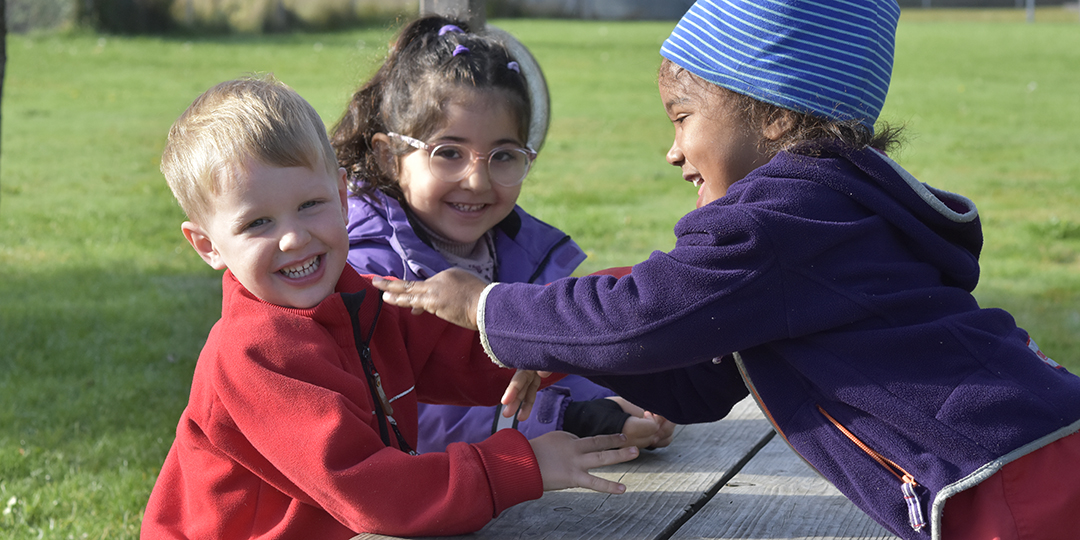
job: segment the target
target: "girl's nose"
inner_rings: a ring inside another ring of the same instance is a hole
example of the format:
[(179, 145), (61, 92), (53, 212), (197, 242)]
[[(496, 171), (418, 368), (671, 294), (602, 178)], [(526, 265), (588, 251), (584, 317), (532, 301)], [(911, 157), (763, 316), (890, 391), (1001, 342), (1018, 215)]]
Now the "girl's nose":
[(673, 141), (673, 143), (666, 155), (666, 159), (668, 163), (674, 166), (681, 166), (683, 163), (685, 158), (678, 145), (677, 141)]
[(487, 163), (478, 159), (473, 162), (472, 167), (468, 174), (460, 181), (460, 188), (476, 192), (485, 191), (491, 188), (491, 183)]

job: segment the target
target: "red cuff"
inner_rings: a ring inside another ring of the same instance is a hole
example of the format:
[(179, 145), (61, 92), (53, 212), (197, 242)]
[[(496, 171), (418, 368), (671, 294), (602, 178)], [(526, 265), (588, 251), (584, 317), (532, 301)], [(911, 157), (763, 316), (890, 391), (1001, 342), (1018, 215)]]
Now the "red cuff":
[(494, 506), (494, 518), (507, 508), (525, 501), (540, 498), (543, 494), (543, 482), (535, 455), (528, 440), (518, 430), (506, 429), (497, 432), (487, 439), (474, 445), (487, 472)]

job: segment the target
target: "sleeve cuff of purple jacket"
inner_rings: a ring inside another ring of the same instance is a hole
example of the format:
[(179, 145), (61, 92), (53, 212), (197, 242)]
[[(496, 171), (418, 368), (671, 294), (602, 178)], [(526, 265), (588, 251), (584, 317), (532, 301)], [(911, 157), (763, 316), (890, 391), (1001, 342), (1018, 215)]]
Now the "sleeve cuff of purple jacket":
[(502, 363), (495, 355), (490, 346), (486, 332), (485, 313), (486, 302), (489, 294), (492, 289), (500, 283), (494, 282), (485, 287), (480, 296), (478, 302), (476, 316), (476, 320), (482, 346), (492, 362), (501, 367), (509, 367)]

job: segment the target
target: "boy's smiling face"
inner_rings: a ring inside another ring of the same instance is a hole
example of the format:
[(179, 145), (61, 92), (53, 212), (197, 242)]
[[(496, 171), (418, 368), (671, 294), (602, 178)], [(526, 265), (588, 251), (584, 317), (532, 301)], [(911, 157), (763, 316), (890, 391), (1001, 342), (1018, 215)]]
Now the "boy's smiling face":
[(216, 269), (229, 269), (248, 290), (263, 301), (291, 308), (311, 308), (333, 293), (345, 265), (349, 245), (347, 232), (345, 170), (340, 168), (335, 176), (320, 165), (314, 170), (303, 167), (275, 167), (253, 162), (238, 170), (239, 174), (214, 197), (211, 210), (201, 225), (186, 221), (182, 227), (185, 236), (207, 264)]
[(765, 163), (771, 158), (764, 150), (765, 135), (759, 130), (751, 129), (744, 119), (745, 115), (735, 107), (734, 100), (723, 91), (679, 68), (675, 64), (665, 61), (659, 76), (659, 90), (665, 110), (675, 129), (674, 141), (666, 156), (669, 163), (680, 168), (684, 179), (699, 188), (696, 207), (700, 208), (724, 196), (731, 185)]

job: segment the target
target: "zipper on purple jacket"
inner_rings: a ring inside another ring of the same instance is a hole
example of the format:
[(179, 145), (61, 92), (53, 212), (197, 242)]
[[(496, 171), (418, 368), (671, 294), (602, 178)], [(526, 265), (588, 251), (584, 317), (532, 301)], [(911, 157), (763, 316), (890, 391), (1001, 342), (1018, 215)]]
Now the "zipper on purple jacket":
[(909, 524), (916, 531), (920, 531), (927, 524), (923, 514), (921, 500), (914, 489), (919, 485), (911, 474), (895, 463), (874, 450), (864, 443), (829, 414), (819, 405), (818, 410), (853, 443), (900, 480), (903, 497), (908, 511)]

